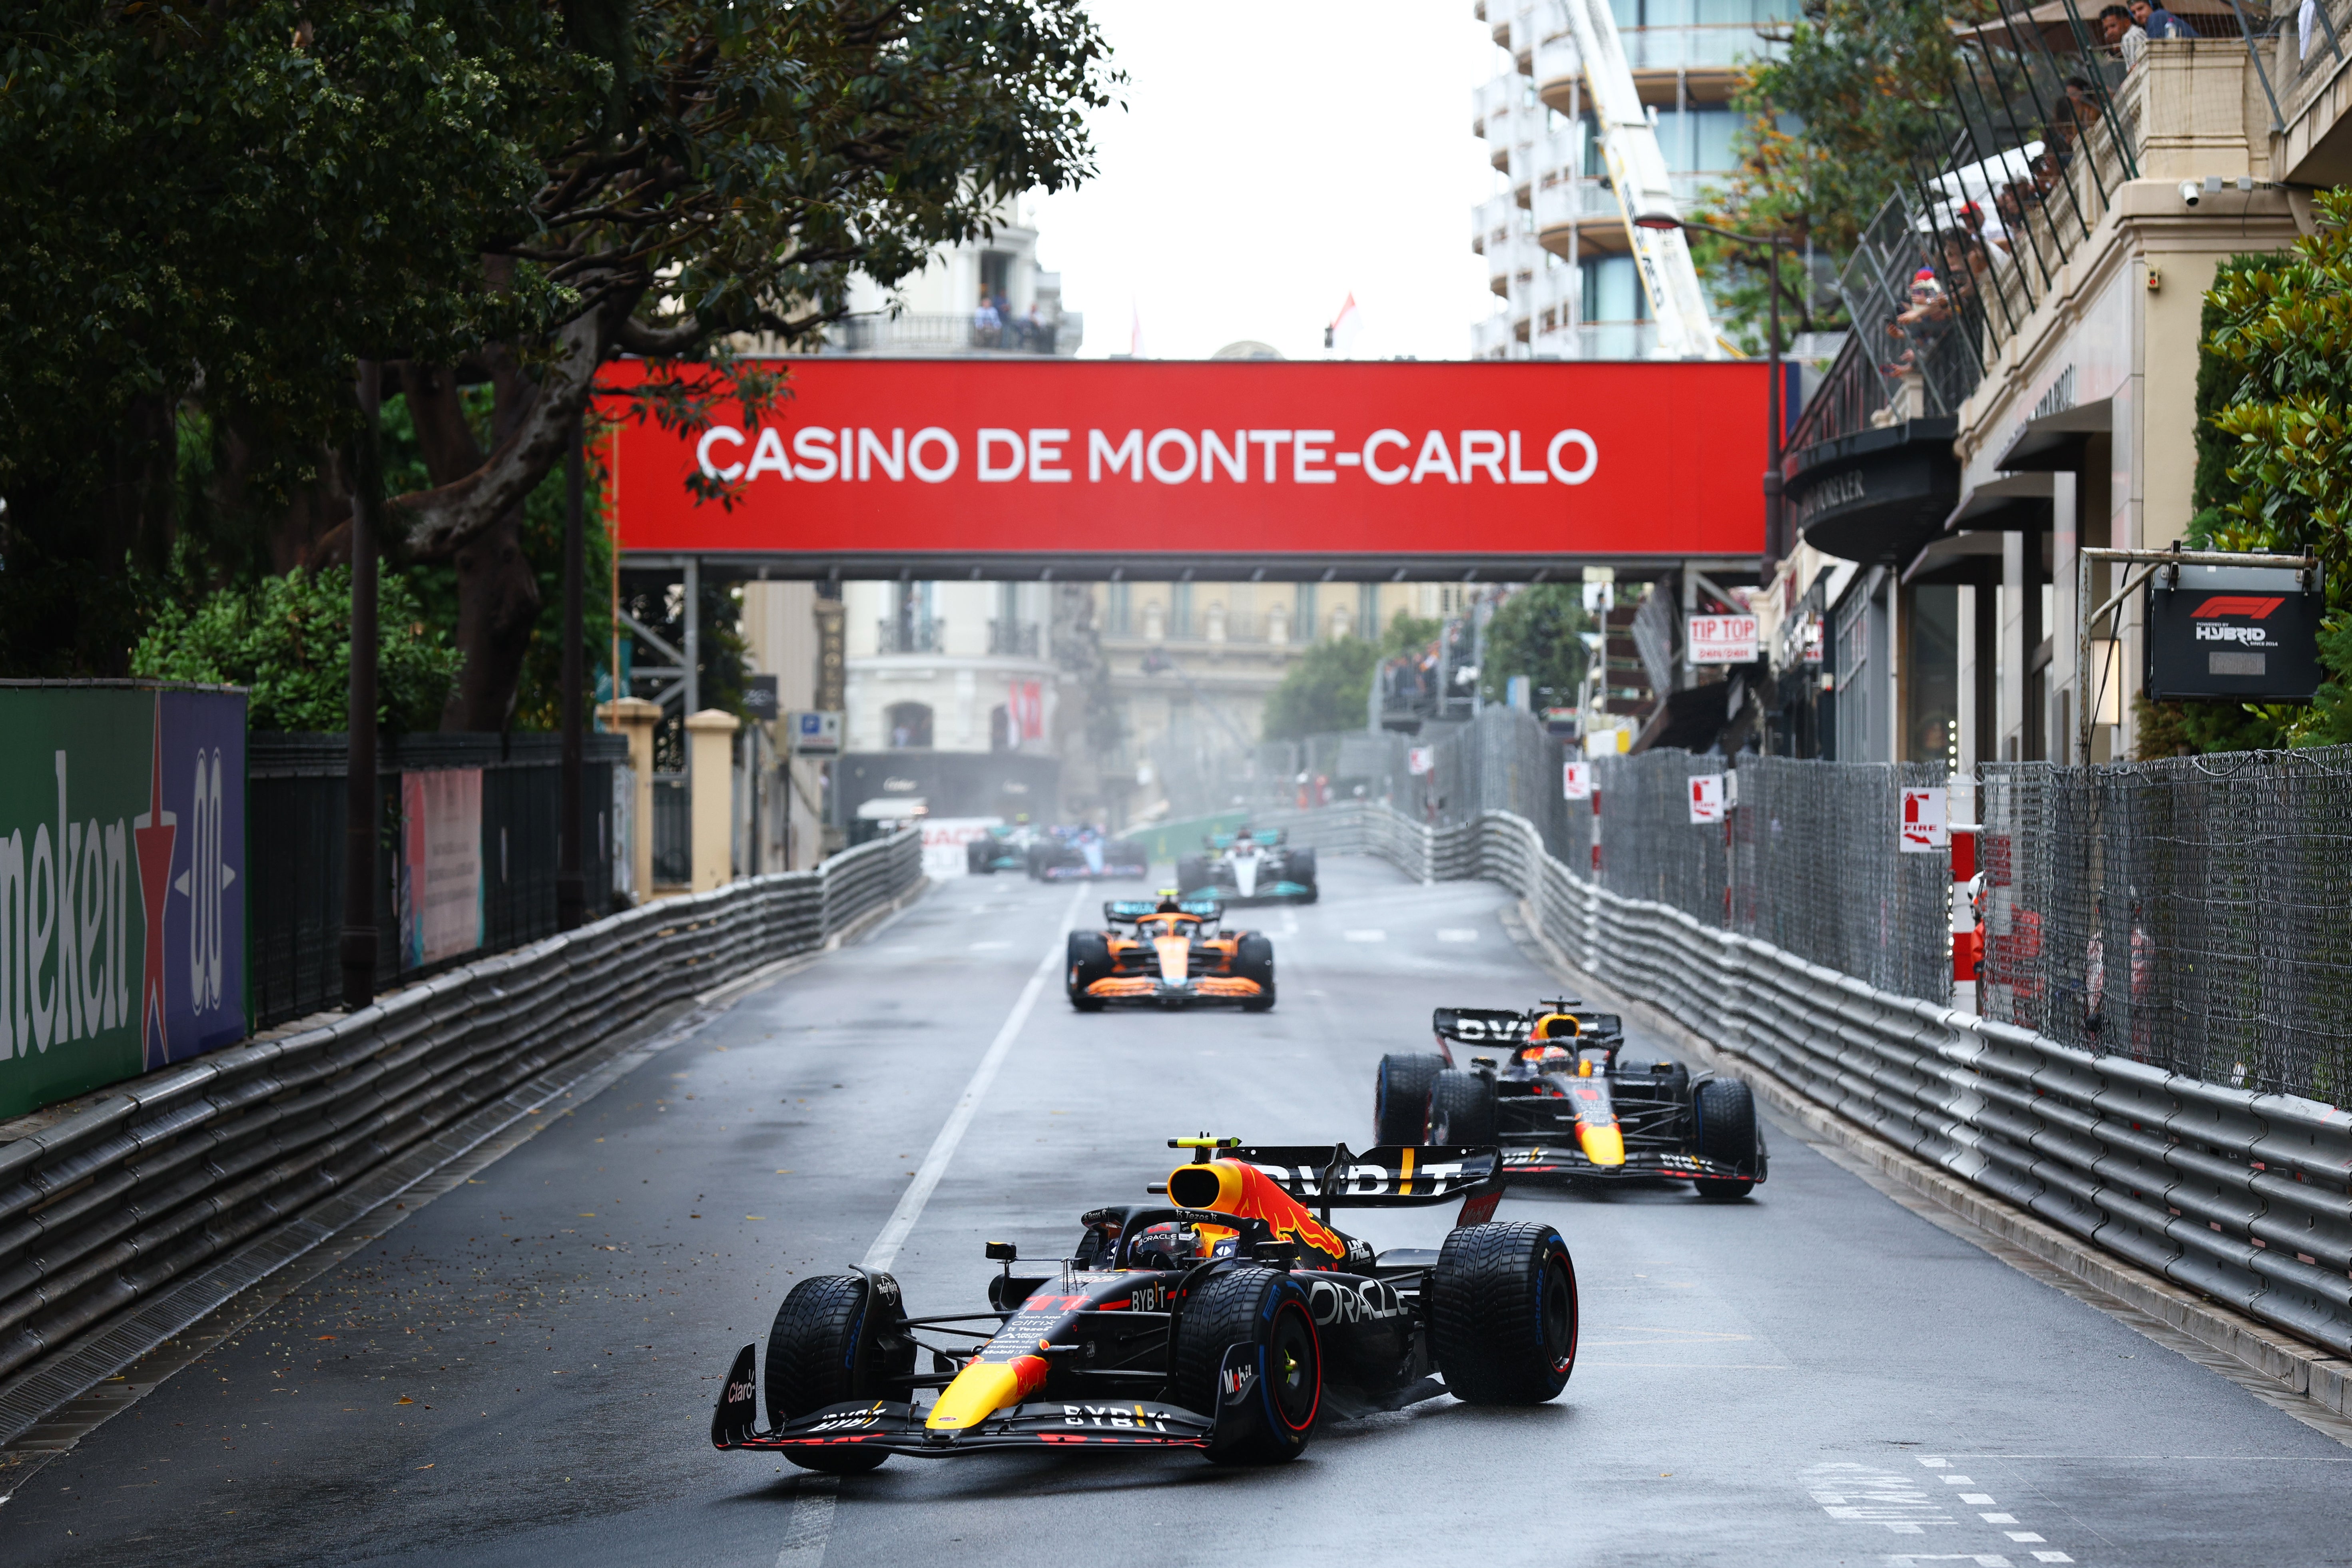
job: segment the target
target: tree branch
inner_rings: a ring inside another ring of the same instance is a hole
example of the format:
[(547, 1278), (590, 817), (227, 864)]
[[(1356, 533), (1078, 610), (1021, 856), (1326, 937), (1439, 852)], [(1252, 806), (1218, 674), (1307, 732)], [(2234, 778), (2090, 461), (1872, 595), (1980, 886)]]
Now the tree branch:
[(576, 416), (587, 405), (595, 372), (607, 351), (608, 321), (625, 308), (616, 304), (584, 313), (563, 329), (557, 340), (557, 355), (540, 368), (539, 395), (514, 427), (477, 469), (457, 481), (396, 499), (387, 510), (395, 525), (404, 524), (409, 548), (425, 559), (445, 558), (490, 525), (507, 510), (520, 503), (562, 458)]

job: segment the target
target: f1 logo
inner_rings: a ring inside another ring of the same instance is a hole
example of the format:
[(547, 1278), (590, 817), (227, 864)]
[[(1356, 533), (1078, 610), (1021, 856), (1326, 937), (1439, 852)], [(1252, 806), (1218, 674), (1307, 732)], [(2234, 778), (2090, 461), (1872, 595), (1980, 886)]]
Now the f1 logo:
[(2284, 602), (2283, 597), (2243, 595), (2217, 595), (2209, 598), (2191, 613), (2191, 617), (2200, 619), (2221, 616), (2242, 616), (2257, 620), (2263, 619)]

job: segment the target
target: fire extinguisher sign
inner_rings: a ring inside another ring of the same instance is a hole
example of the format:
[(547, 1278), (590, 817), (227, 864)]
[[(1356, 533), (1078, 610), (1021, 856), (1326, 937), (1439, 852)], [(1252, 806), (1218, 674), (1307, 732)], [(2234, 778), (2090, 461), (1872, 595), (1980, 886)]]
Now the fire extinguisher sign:
[(1902, 790), (1901, 816), (1898, 829), (1899, 848), (1904, 852), (1926, 853), (1948, 847), (1948, 791), (1941, 787), (1906, 788)]

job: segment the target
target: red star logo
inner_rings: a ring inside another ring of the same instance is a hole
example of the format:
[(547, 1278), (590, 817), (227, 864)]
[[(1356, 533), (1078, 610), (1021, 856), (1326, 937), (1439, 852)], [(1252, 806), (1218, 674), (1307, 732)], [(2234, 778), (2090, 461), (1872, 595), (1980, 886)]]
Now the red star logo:
[(141, 1034), (146, 1066), (151, 1069), (168, 1063), (168, 1031), (164, 1016), (165, 961), (165, 908), (176, 837), (176, 815), (161, 809), (161, 706), (159, 694), (156, 700), (149, 811), (134, 819), (132, 835), (137, 857), (146, 937), (141, 987)]

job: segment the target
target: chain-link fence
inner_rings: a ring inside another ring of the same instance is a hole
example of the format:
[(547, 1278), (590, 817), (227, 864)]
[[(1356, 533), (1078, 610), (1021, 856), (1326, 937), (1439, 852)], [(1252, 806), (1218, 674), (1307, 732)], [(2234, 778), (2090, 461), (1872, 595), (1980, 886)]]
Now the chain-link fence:
[(1737, 760), (1738, 808), (1729, 814), (1734, 861), (1731, 928), (1888, 991), (1939, 1004), (1951, 998), (1951, 866), (1948, 852), (1904, 853), (1896, 842), (1903, 788), (1947, 786), (1946, 771), (1937, 763), (1856, 763), (1744, 755)]
[(2344, 1103), (2352, 1049), (2352, 747), (2166, 760), (2084, 770), (2045, 764), (1994, 764), (1984, 768), (1987, 946), (1983, 1005), (1986, 1015), (2101, 1054), (2119, 1054), (2206, 1081)]

